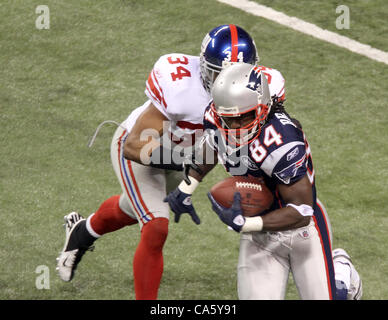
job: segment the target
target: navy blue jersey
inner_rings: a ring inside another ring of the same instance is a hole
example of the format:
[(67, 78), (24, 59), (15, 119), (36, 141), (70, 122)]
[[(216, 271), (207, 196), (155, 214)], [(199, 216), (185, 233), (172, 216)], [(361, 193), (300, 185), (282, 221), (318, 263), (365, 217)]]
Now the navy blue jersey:
[(324, 210), (317, 201), (313, 166), (310, 148), (302, 130), (284, 113), (274, 113), (262, 128), (259, 136), (243, 147), (237, 148), (228, 147), (228, 142), (215, 124), (213, 112), (209, 106), (205, 112), (204, 120), (205, 136), (206, 141), (211, 148), (217, 151), (219, 160), (230, 174), (234, 176), (243, 175), (249, 175), (257, 177), (263, 177), (268, 187), (272, 192), (274, 197), (274, 204), (267, 210), (259, 215), (264, 215), (286, 205), (279, 193), (277, 188), (279, 184), (292, 184), (307, 175), (312, 185), (314, 214), (313, 219), (321, 240), (326, 264), (326, 270), (329, 276), (329, 285), (333, 299), (335, 299), (335, 284), (334, 269), (331, 251), (330, 233)]
[(257, 177), (263, 177), (267, 185), (272, 192), (275, 200), (273, 205), (269, 211), (282, 207), (286, 205), (281, 198), (277, 190), (277, 184), (291, 184), (299, 180), (307, 174), (313, 187), (314, 205), (316, 201), (316, 195), (314, 181), (314, 173), (310, 149), (304, 134), (302, 130), (296, 126), (286, 114), (282, 113), (274, 113), (262, 128), (259, 136), (248, 144), (238, 148), (232, 148), (219, 130), (215, 124), (213, 112), (209, 107), (205, 110), (204, 123), (204, 127), (206, 131), (206, 138), (207, 142), (211, 148), (217, 151), (219, 160), (230, 174), (234, 176), (244, 176), (249, 175)]

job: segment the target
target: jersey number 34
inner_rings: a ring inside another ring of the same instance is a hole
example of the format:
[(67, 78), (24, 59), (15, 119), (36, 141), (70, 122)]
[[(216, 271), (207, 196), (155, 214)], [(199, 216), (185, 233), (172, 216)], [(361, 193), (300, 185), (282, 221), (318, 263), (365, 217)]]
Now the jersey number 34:
[(179, 57), (174, 59), (171, 56), (167, 59), (170, 64), (182, 64), (180, 65), (178, 65), (176, 69), (176, 72), (171, 73), (171, 76), (173, 81), (180, 80), (184, 77), (191, 77), (191, 74), (189, 70), (188, 70), (184, 67), (182, 65), (187, 65), (189, 61), (188, 61), (187, 57), (183, 56), (182, 55), (182, 59), (180, 58)]

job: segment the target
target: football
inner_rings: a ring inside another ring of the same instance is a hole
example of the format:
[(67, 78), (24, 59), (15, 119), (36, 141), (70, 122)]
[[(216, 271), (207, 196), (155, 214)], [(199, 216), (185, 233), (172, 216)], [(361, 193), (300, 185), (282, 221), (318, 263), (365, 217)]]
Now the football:
[(232, 176), (234, 177), (229, 177), (219, 182), (212, 187), (210, 193), (217, 202), (224, 207), (228, 208), (232, 206), (234, 196), (235, 192), (240, 192), (241, 196), (241, 206), (243, 211), (243, 215), (248, 217), (257, 215), (265, 210), (269, 209), (273, 202), (273, 196), (271, 192), (265, 184), (263, 179), (251, 176)]

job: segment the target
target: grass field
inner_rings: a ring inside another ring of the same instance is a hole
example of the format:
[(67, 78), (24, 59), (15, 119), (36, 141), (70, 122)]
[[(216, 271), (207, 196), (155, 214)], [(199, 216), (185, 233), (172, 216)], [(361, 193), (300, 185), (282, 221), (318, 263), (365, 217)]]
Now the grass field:
[[(302, 122), (312, 148), (319, 197), (328, 209), (334, 233), (333, 247), (343, 247), (350, 253), (363, 281), (365, 299), (388, 299), (388, 166), (388, 118), (386, 109), (388, 98), (388, 66), (382, 64), (214, 1), (202, 0), (152, 1), (121, 0), (45, 1), (50, 10), (50, 30), (39, 30), (35, 27), (37, 0), (5, 0), (0, 3), (0, 224), (0, 299), (134, 299), (132, 269), (132, 259), (139, 237), (139, 227), (126, 228), (97, 240), (95, 252), (86, 254), (72, 283), (61, 282), (55, 272), (55, 259), (63, 244), (62, 217), (73, 209), (86, 216), (95, 211), (102, 201), (121, 190), (111, 167), (109, 149), (114, 126), (104, 127), (91, 150), (85, 146), (97, 125), (107, 119), (122, 121), (136, 107), (143, 103), (145, 82), (154, 63), (160, 55), (172, 52), (198, 54), (203, 36), (218, 24), (233, 23), (243, 26), (255, 39), (263, 65), (274, 67), (282, 72), (286, 80), (287, 110)], [(159, 299), (237, 299), (236, 284), (236, 267), (238, 251), (238, 235), (226, 229), (211, 210), (206, 194), (207, 190), (225, 175), (222, 168), (217, 168), (206, 179), (194, 196), (194, 203), (203, 223), (196, 227), (187, 216), (178, 224), (170, 223), (170, 233), (164, 250), (165, 268), (159, 295)], [(388, 8), (383, 1), (344, 1), (351, 9), (350, 30), (334, 30), (336, 1), (315, 1), (289, 1), (256, 1), (274, 8), (384, 50), (388, 50), (387, 27)], [(36, 267), (48, 266), (50, 289), (36, 288)], [(298, 299), (297, 292), (291, 280), (286, 299)]]

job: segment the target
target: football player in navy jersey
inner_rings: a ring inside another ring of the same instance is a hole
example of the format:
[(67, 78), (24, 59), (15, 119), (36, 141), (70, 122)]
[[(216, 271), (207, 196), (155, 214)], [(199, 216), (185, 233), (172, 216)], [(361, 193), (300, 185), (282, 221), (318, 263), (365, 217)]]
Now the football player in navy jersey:
[(348, 265), (353, 272), (353, 278), (336, 285), (328, 218), (322, 205), (317, 198), (310, 147), (299, 122), (288, 115), (283, 106), (283, 101), (275, 96), (271, 97), (267, 78), (261, 70), (248, 64), (235, 64), (222, 71), (213, 84), (212, 93), (213, 101), (205, 111), (204, 124), (206, 131), (203, 148), (205, 155), (196, 157), (200, 170), (189, 170), (186, 179), (172, 192), (166, 198), (178, 221), (181, 214), (195, 211), (191, 201), (191, 195), (205, 175), (216, 165), (217, 161), (204, 161), (212, 152), (231, 175), (262, 177), (273, 194), (275, 199), (271, 208), (255, 217), (244, 217), (240, 205), (240, 194), (236, 192), (232, 208), (224, 208), (208, 194), (213, 209), (224, 223), (241, 234), (238, 268), (238, 295), (240, 299), (284, 299), (289, 275), (291, 271), (301, 299), (312, 299), (361, 298), (361, 281), (345, 251), (338, 250), (335, 257), (340, 263)]

